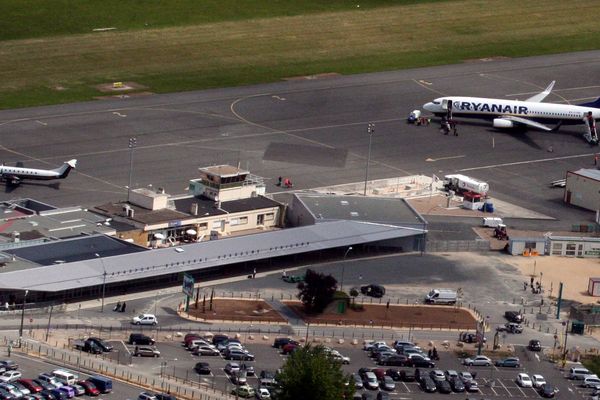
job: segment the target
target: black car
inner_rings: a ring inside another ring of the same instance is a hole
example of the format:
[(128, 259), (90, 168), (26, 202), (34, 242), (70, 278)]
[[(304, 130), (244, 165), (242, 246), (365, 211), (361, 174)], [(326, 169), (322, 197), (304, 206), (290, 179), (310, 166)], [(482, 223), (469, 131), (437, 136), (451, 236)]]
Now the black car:
[(281, 348), (287, 344), (290, 343), (298, 345), (300, 343), (290, 338), (277, 338), (274, 340), (273, 347), (276, 348)]
[(155, 394), (156, 399), (159, 400), (177, 400), (176, 397), (173, 396), (169, 394), (159, 393), (157, 394)]
[(390, 398), (388, 393), (387, 392), (380, 391), (377, 395), (376, 400), (389, 400)]
[(539, 340), (533, 339), (534, 340), (530, 340), (528, 345), (528, 349), (532, 351), (541, 351), (542, 348), (541, 343)]
[(91, 337), (86, 340), (95, 344), (94, 345), (98, 346), (103, 352), (110, 352), (113, 350), (113, 346), (112, 346), (103, 340), (103, 339), (95, 337)]
[(153, 345), (155, 344), (155, 340), (148, 336), (140, 333), (131, 333), (129, 337), (129, 344), (134, 345)]
[(453, 391), (458, 393), (466, 391), (465, 390), (465, 386), (463, 382), (457, 377), (456, 377), (449, 380), (450, 385)]
[(448, 394), (452, 392), (452, 390), (451, 386), (449, 382), (445, 380), (442, 381), (440, 380), (436, 381), (435, 382), (436, 388), (439, 393), (441, 393)]
[(400, 379), (404, 382), (412, 382), (416, 380), (415, 374), (413, 371), (407, 370), (401, 370), (400, 373)]
[(255, 356), (251, 354), (244, 351), (238, 350), (233, 349), (225, 352), (224, 357), (227, 360), (233, 360), (250, 361), (254, 361), (255, 357)]
[(46, 400), (57, 400), (58, 398), (56, 395), (49, 390), (47, 389), (45, 389), (38, 393)]
[(398, 381), (401, 379), (401, 375), (400, 370), (391, 368), (386, 370), (386, 375), (391, 377), (394, 381)]
[(402, 355), (392, 355), (388, 357), (384, 357), (379, 363), (380, 365), (393, 366), (405, 366), (407, 363), (408, 359), (406, 356)]
[(423, 391), (428, 392), (435, 392), (437, 389), (435, 382), (428, 376), (423, 374), (420, 378), (420, 385)]
[(409, 358), (407, 364), (414, 367), (418, 367), (433, 368), (435, 367), (435, 363), (434, 363), (430, 360), (418, 355)]
[(384, 287), (380, 285), (376, 284), (369, 284), (371, 285), (362, 286), (361, 285), (360, 290), (363, 295), (372, 296), (370, 297), (380, 298), (384, 296), (386, 291)]
[(557, 388), (549, 384), (544, 384), (538, 388), (538, 391), (539, 395), (545, 398), (554, 398), (558, 390)]
[(522, 323), (523, 321), (523, 316), (521, 312), (519, 311), (506, 311), (505, 313), (505, 317), (509, 322)]
[(194, 370), (199, 374), (203, 375), (207, 375), (211, 373), (211, 369), (210, 368), (209, 363), (205, 362), (199, 362), (194, 366)]
[(218, 335), (214, 335), (212, 339), (212, 343), (215, 347), (216, 346), (221, 343), (226, 342), (230, 339), (229, 338), (227, 335), (220, 334), (216, 334)]
[(33, 383), (34, 383), (40, 386), (45, 390), (50, 390), (55, 387), (54, 386), (47, 382), (39, 379), (33, 379)]

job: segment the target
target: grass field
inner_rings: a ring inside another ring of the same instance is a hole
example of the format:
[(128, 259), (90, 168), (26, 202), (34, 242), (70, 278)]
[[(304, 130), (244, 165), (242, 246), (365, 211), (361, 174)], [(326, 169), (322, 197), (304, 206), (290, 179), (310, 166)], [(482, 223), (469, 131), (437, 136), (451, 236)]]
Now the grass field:
[[(93, 87), (97, 84), (118, 81), (134, 81), (146, 86), (153, 92), (167, 92), (275, 81), (287, 77), (328, 72), (347, 74), (461, 62), (468, 59), (497, 56), (513, 57), (599, 48), (600, 27), (595, 16), (600, 15), (600, 2), (549, 0), (498, 0), (494, 2), (473, 0), (430, 2), (412, 1), (307, 1), (303, 2), (269, 1), (173, 1), (171, 13), (158, 6), (161, 2), (107, 0), (100, 2), (82, 0), (78, 2), (30, 0), (27, 4), (63, 4), (51, 13), (58, 19), (20, 30), (4, 13), (2, 37), (17, 39), (0, 41), (0, 108), (6, 108), (86, 100), (102, 94)], [(1, 5), (10, 16), (20, 12), (21, 22), (28, 11), (16, 0), (8, 0)], [(67, 3), (83, 8), (99, 3), (107, 5), (104, 13), (78, 10), (64, 11)], [(120, 28), (115, 31), (90, 33), (90, 28), (108, 26)], [(197, 2), (207, 8), (204, 13), (193, 7)], [(40, 11), (32, 19), (39, 23), (44, 13)], [(7, 4), (14, 4), (18, 11), (9, 11)], [(270, 3), (269, 9), (259, 7), (262, 3)], [(145, 10), (138, 14), (132, 4)], [(187, 18), (185, 6), (190, 7)]]

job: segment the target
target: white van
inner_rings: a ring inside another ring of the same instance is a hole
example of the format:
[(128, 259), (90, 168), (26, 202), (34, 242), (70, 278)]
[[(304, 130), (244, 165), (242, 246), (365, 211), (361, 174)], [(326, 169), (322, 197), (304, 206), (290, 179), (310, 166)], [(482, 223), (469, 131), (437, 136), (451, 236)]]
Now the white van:
[(592, 375), (590, 371), (583, 367), (572, 367), (569, 369), (569, 373), (568, 377), (569, 379), (582, 380), (588, 375)]
[(57, 369), (57, 370), (52, 371), (52, 374), (57, 380), (65, 385), (72, 385), (78, 382), (78, 376), (66, 370), (61, 369)]
[(458, 295), (456, 291), (451, 289), (432, 289), (425, 298), (425, 303), (432, 304), (456, 304)]
[(502, 218), (496, 217), (484, 217), (483, 220), (483, 226), (486, 227), (490, 227), (494, 228), (499, 226), (503, 224), (503, 222)]

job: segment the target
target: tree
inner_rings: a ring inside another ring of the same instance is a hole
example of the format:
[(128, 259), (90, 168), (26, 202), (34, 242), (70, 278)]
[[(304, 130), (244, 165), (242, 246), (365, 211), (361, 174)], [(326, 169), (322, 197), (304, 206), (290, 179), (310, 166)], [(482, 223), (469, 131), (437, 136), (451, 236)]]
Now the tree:
[(349, 294), (352, 298), (352, 301), (354, 305), (355, 303), (356, 298), (359, 294), (357, 288), (351, 288)]
[(341, 363), (328, 357), (324, 350), (323, 346), (312, 346), (308, 344), (290, 355), (283, 367), (281, 374), (277, 377), (281, 390), (278, 399), (287, 400), (336, 400), (351, 399), (355, 390), (354, 383), (347, 385), (350, 380), (350, 376), (345, 374), (341, 367)]
[(317, 313), (322, 312), (329, 303), (333, 300), (333, 296), (336, 290), (337, 280), (330, 275), (325, 275), (308, 269), (306, 273), (304, 282), (298, 283), (298, 288), (300, 291), (298, 295), (304, 306), (306, 311)]

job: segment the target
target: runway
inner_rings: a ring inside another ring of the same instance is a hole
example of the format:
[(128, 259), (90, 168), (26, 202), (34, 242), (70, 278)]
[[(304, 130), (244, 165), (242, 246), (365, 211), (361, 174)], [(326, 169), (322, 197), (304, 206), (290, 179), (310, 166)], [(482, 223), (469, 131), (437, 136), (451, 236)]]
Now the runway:
[[(600, 96), (600, 51), (516, 59), (482, 60), (456, 65), (350, 76), (330, 76), (319, 79), (297, 79), (265, 85), (125, 98), (0, 112), (0, 159), (8, 165), (22, 160), (26, 166), (44, 168), (54, 167), (71, 158), (78, 158), (78, 169), (58, 185), (26, 184), (0, 194), (2, 200), (20, 197), (30, 197), (59, 206), (81, 205), (85, 207), (126, 198), (131, 161), (133, 187), (163, 187), (170, 194), (183, 193), (199, 167), (226, 163), (240, 166), (268, 179), (268, 193), (281, 190), (274, 185), (278, 176), (290, 177), (298, 189), (364, 181), (368, 144), (367, 123), (375, 123), (369, 178), (374, 179), (421, 173), (441, 175), (458, 171), (489, 182), (492, 196), (557, 218), (563, 226), (593, 221), (593, 213), (562, 205), (562, 189), (549, 189), (547, 183), (564, 177), (566, 171), (593, 166), (593, 154), (600, 149), (588, 145), (582, 138), (583, 127), (569, 127), (550, 133), (535, 131), (517, 132), (493, 130), (490, 123), (466, 121), (460, 125), (458, 137), (440, 135), (438, 126), (418, 127), (405, 124), (408, 112), (441, 95), (458, 95), (523, 99), (545, 88), (550, 81), (557, 80), (554, 92), (545, 100), (551, 102), (585, 102)], [(137, 138), (133, 154), (128, 147), (130, 137)]]

